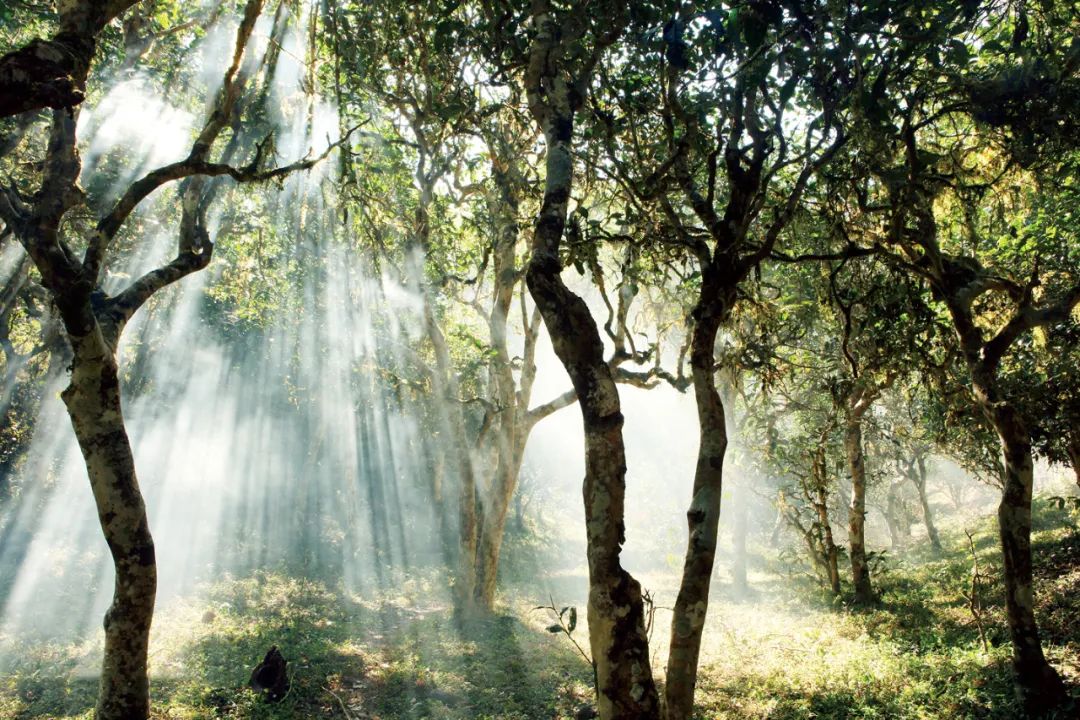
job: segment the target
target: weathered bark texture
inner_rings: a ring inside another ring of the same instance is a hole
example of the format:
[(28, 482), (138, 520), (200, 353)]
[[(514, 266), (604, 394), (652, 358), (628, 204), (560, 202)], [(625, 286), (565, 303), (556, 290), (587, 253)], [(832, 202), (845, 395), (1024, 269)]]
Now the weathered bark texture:
[[(1007, 294), (1016, 304), (1010, 319), (988, 340), (976, 319), (972, 303), (979, 296), (1008, 281), (986, 273), (975, 259), (968, 258), (962, 263), (941, 252), (937, 242), (937, 227), (929, 197), (916, 188), (906, 187), (902, 203), (914, 222), (920, 250), (925, 254), (925, 276), (946, 305), (971, 382), (972, 398), (999, 437), (1003, 455), (1002, 496), (998, 512), (1006, 597), (1006, 614), (1013, 646), (1013, 666), (1016, 693), (1030, 714), (1038, 716), (1061, 705), (1067, 695), (1058, 673), (1045, 661), (1035, 617), (1031, 543), (1031, 504), (1033, 484), (1033, 464), (1031, 438), (1013, 402), (1001, 391), (998, 375), (999, 363), (1012, 344), (1031, 328), (1065, 320), (1080, 299), (1080, 286), (1074, 287), (1059, 300), (1037, 308), (1030, 290), (1011, 286)], [(908, 134), (909, 147), (914, 147), (914, 134)]]
[(500, 124), (491, 133), (487, 143), (492, 153), (494, 246), (492, 254), (494, 281), (493, 302), (488, 320), (491, 346), (493, 351), (489, 376), (492, 405), (485, 420), (485, 425), (492, 425), (493, 448), (492, 475), (485, 501), (485, 509), (478, 542), (476, 601), (478, 606), (489, 613), (494, 609), (501, 552), (509, 509), (517, 488), (528, 436), (535, 422), (528, 413), (536, 371), (535, 346), (539, 316), (527, 317), (522, 297), (522, 319), (525, 341), (520, 384), (515, 382), (508, 338), (508, 322), (520, 273), (516, 255), (519, 236), (519, 195), (523, 182), (511, 129)]
[(1013, 646), (1013, 665), (1019, 697), (1031, 715), (1039, 716), (1059, 706), (1067, 696), (1061, 678), (1045, 659), (1035, 615), (1031, 541), (1031, 506), (1033, 486), (1033, 465), (1031, 441), (1017, 411), (997, 394), (990, 378), (980, 371), (973, 383), (979, 404), (994, 426), (1002, 443), (1005, 472), (1003, 479), (1002, 497), (998, 507), (999, 532), (1003, 554), (1003, 575), (1006, 593), (1006, 613)]
[(841, 583), (838, 560), (839, 550), (834, 541), (828, 506), (828, 480), (825, 443), (832, 428), (830, 424), (823, 429), (811, 459), (810, 475), (800, 478), (799, 487), (806, 507), (813, 515), (805, 521), (799, 509), (788, 501), (784, 492), (779, 493), (777, 502), (778, 512), (801, 536), (807, 548), (808, 554), (815, 570), (834, 595), (840, 595)]
[(689, 535), (680, 589), (674, 606), (665, 693), (667, 719), (672, 720), (689, 718), (692, 714), (700, 651), (716, 550), (723, 480), (723, 464), (728, 441), (724, 407), (716, 385), (715, 343), (719, 328), (735, 301), (735, 284), (711, 262), (703, 273), (703, 285), (693, 317), (694, 323), (691, 344), (691, 373), (698, 415), (700, 437), (692, 500), (687, 515)]
[(62, 395), (85, 460), (102, 530), (112, 556), (115, 570), (114, 598), (104, 620), (105, 651), (96, 717), (100, 720), (126, 720), (149, 717), (149, 687), (146, 667), (150, 628), (153, 615), (157, 578), (155, 552), (145, 507), (136, 476), (133, 456), (123, 420), (115, 351), (97, 328), (83, 337), (69, 335), (74, 354), (71, 382)]
[(80, 104), (85, 96), (85, 83), (96, 49), (97, 37), (105, 25), (140, 0), (114, 0), (110, 2), (90, 0), (58, 2), (60, 26), (58, 32), (48, 40), (38, 39), (0, 57), (0, 118), (43, 108), (68, 108)]
[[(149, 716), (147, 647), (156, 591), (156, 569), (154, 547), (122, 414), (116, 355), (117, 342), (127, 322), (154, 293), (209, 265), (214, 248), (206, 229), (205, 213), (215, 191), (205, 178), (226, 175), (239, 182), (259, 182), (313, 167), (331, 151), (271, 170), (260, 170), (261, 155), (242, 168), (209, 161), (211, 149), (223, 129), (235, 119), (237, 100), (245, 81), (240, 64), (262, 6), (262, 0), (248, 0), (237, 34), (233, 58), (204, 126), (186, 159), (156, 169), (130, 185), (87, 238), (85, 256), (77, 259), (61, 234), (66, 214), (83, 203), (84, 195), (78, 185), (81, 163), (77, 148), (75, 112), (54, 110), (40, 191), (29, 205), (20, 194), (0, 185), (0, 218), (12, 230), (31, 258), (56, 306), (73, 353), (71, 382), (63, 395), (87, 468), (101, 527), (113, 559), (116, 576), (113, 601), (105, 617), (105, 650), (96, 716), (100, 720), (143, 720)], [(186, 179), (179, 189), (181, 216), (176, 258), (138, 278), (114, 296), (107, 295), (98, 286), (108, 251), (119, 230), (142, 200), (167, 183)], [(99, 27), (133, 2), (64, 2), (60, 6), (62, 27)]]
[(477, 488), (470, 447), (466, 440), (465, 421), (458, 394), (458, 389), (447, 344), (434, 314), (432, 294), (425, 293), (424, 317), (427, 334), (433, 348), (436, 362), (432, 380), (435, 386), (435, 394), (440, 403), (444, 428), (451, 441), (448, 450), (453, 459), (457, 477), (458, 497), (458, 550), (459, 554), (458, 571), (454, 589), (457, 610), (468, 616), (474, 614), (477, 577), (474, 559), (477, 552), (479, 519), (477, 509)]
[(571, 378), (581, 409), (585, 435), (585, 476), (583, 487), (590, 588), (588, 602), (589, 637), (596, 677), (598, 710), (602, 720), (646, 720), (659, 717), (660, 704), (650, 665), (640, 584), (621, 566), (620, 557), (623, 541), (626, 460), (622, 434), (623, 420), (618, 392), (611, 369), (605, 360), (599, 330), (585, 302), (562, 283), (559, 251), (565, 226), (573, 179), (572, 141), (575, 115), (587, 86), (588, 69), (574, 68), (568, 47), (581, 39), (560, 25), (551, 7), (542, 0), (533, 3), (533, 20), (536, 30), (530, 50), (526, 79), (530, 109), (546, 140), (546, 175), (542, 206), (535, 222), (531, 257), (526, 274), (527, 286), (542, 315), (556, 353)]
[(821, 528), (821, 539), (830, 589), (833, 595), (841, 595), (841, 584), (838, 559), (839, 553), (838, 548), (834, 540), (831, 524), (828, 517), (827, 496), (823, 490), (818, 493), (815, 505), (818, 515), (818, 522)]
[(898, 507), (899, 499), (897, 489), (899, 482), (895, 480), (890, 483), (887, 493), (886, 506), (884, 513), (890, 537), (890, 550), (894, 551), (900, 548), (902, 544), (902, 538), (897, 520)]
[(849, 414), (845, 428), (844, 441), (847, 459), (852, 481), (852, 491), (849, 509), (849, 548), (855, 603), (869, 604), (874, 599), (866, 556), (865, 544), (866, 490), (866, 474), (862, 440), (861, 416), (855, 417)]
[(835, 595), (841, 594), (841, 584), (838, 559), (839, 551), (834, 539), (831, 522), (829, 518), (828, 497), (828, 476), (825, 440), (828, 429), (823, 433), (812, 460), (812, 487), (807, 496), (816, 512), (817, 520), (819, 552), (823, 560), (831, 592)]

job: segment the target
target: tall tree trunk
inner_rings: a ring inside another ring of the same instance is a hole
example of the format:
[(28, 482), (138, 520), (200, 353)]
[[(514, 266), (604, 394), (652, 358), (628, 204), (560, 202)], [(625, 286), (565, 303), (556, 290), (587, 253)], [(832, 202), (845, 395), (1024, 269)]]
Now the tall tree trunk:
[[(1045, 659), (1035, 616), (1031, 542), (1033, 477), (1033, 462), (1031, 440), (1018, 412), (1000, 393), (995, 368), (984, 361), (981, 347), (967, 339), (970, 333), (959, 332), (971, 378), (974, 398), (980, 409), (996, 431), (1002, 447), (1004, 471), (1002, 495), (998, 508), (999, 532), (1002, 550), (1007, 620), (1013, 647), (1014, 682), (1017, 695), (1029, 714), (1039, 716), (1059, 706), (1067, 697), (1061, 677)], [(954, 318), (967, 319), (954, 311)], [(961, 322), (961, 330), (968, 326)]]
[(918, 492), (924, 524), (929, 539), (934, 552), (941, 552), (942, 548), (938, 531), (934, 523), (926, 489), (927, 475), (925, 457), (921, 455), (915, 462), (912, 472), (912, 479)]
[(511, 438), (512, 447), (508, 447), (500, 455), (490, 498), (486, 506), (486, 510), (478, 541), (476, 595), (478, 609), (489, 613), (494, 607), (500, 556), (510, 504), (513, 498), (521, 468), (523, 453), (518, 450), (517, 438)]
[(851, 412), (846, 419), (844, 442), (852, 483), (852, 491), (849, 509), (849, 547), (855, 603), (867, 604), (874, 600), (865, 548), (866, 486), (865, 458), (863, 450), (861, 420), (863, 414)]
[(665, 693), (667, 720), (686, 720), (692, 713), (702, 634), (706, 617), (711, 579), (716, 549), (723, 476), (723, 463), (728, 441), (724, 409), (715, 381), (715, 343), (718, 330), (724, 316), (724, 300), (733, 301), (733, 290), (723, 294), (715, 268), (706, 269), (700, 300), (694, 312), (694, 327), (691, 344), (691, 370), (698, 415), (700, 439), (691, 504), (687, 514), (689, 534), (680, 589), (674, 606)]
[(1001, 500), (998, 508), (999, 530), (1003, 556), (1003, 571), (1006, 594), (1006, 612), (1013, 648), (1013, 665), (1018, 696), (1030, 714), (1037, 716), (1059, 706), (1066, 696), (1064, 686), (1058, 674), (1045, 658), (1035, 617), (1031, 542), (1033, 474), (1032, 448), (1029, 435), (1012, 406), (999, 403), (991, 409), (994, 425), (1002, 444), (1005, 474)]
[(841, 595), (841, 583), (838, 558), (839, 552), (834, 539), (831, 525), (828, 515), (827, 501), (824, 493), (821, 493), (820, 501), (816, 506), (818, 513), (818, 519), (822, 532), (822, 541), (825, 552), (825, 558), (831, 592), (835, 595)]
[[(562, 282), (559, 249), (565, 225), (572, 181), (571, 139), (573, 130), (573, 113), (549, 110), (542, 124), (546, 140), (546, 171), (544, 200), (535, 224), (532, 255), (526, 277), (529, 290), (541, 313), (555, 351), (570, 377), (581, 406), (585, 438), (585, 476), (583, 485), (589, 577), (588, 620), (591, 652), (595, 668), (599, 716), (604, 720), (647, 720), (659, 717), (659, 699), (651, 671), (640, 584), (621, 566), (620, 555), (624, 540), (625, 452), (622, 433), (623, 419), (617, 387), (605, 358), (599, 331), (585, 302)], [(569, 105), (567, 85), (556, 83), (555, 91), (565, 95), (553, 100), (564, 107)], [(555, 41), (552, 35), (538, 37), (537, 44)], [(541, 32), (552, 33), (555, 29), (541, 22)]]
[(442, 408), (442, 419), (452, 447), (447, 448), (454, 459), (458, 477), (458, 506), (459, 550), (458, 575), (455, 581), (454, 594), (457, 610), (467, 616), (474, 614), (477, 584), (476, 569), (476, 558), (480, 520), (478, 513), (476, 484), (469, 444), (466, 439), (463, 413), (457, 396), (458, 392), (449, 351), (443, 334), (435, 318), (430, 294), (426, 293), (424, 316), (427, 333), (432, 345), (436, 362), (434, 381), (436, 385), (435, 398)]
[(490, 382), (496, 415), (496, 456), (494, 473), (478, 540), (476, 598), (478, 608), (488, 612), (494, 608), (499, 562), (508, 511), (516, 489), (523, 457), (526, 432), (521, 401), (528, 402), (527, 397), (518, 397), (508, 345), (507, 331), (508, 319), (518, 278), (515, 255), (519, 229), (517, 223), (518, 203), (510, 177), (493, 162), (493, 174), (498, 192), (495, 202), (496, 241), (493, 254), (494, 296), (489, 322), (491, 343), (494, 354), (491, 365)]
[(74, 354), (71, 382), (62, 395), (85, 460), (101, 526), (112, 556), (116, 575), (113, 600), (104, 620), (105, 648), (99, 699), (96, 714), (97, 720), (132, 720), (148, 718), (149, 712), (149, 691), (147, 664), (149, 636), (155, 601), (157, 578), (155, 552), (143, 499), (137, 480), (131, 448), (124, 426), (115, 353), (96, 326), (88, 336), (70, 336)]
[(841, 594), (841, 585), (838, 560), (839, 552), (834, 539), (828, 508), (828, 478), (825, 451), (825, 438), (824, 434), (813, 456), (811, 473), (814, 495), (807, 494), (817, 514), (817, 522), (821, 540), (823, 558), (825, 562), (831, 591), (835, 595)]
[[(526, 275), (527, 285), (546, 325), (554, 350), (569, 375), (582, 411), (585, 440), (585, 475), (583, 487), (590, 589), (588, 603), (589, 635), (597, 687), (598, 710), (601, 720), (653, 720), (660, 716), (659, 698), (651, 671), (640, 584), (620, 565), (621, 546), (625, 542), (624, 513), (626, 463), (620, 399), (610, 365), (605, 361), (600, 333), (586, 303), (563, 283), (560, 250), (573, 183), (572, 141), (575, 115), (587, 91), (591, 65), (576, 63), (580, 51), (572, 25), (561, 26), (554, 9), (546, 0), (534, 0), (531, 15), (536, 30), (531, 43), (525, 77), (530, 110), (545, 138), (544, 197), (534, 225), (532, 252)], [(614, 42), (621, 25), (614, 22), (614, 32), (605, 32), (605, 42)]]

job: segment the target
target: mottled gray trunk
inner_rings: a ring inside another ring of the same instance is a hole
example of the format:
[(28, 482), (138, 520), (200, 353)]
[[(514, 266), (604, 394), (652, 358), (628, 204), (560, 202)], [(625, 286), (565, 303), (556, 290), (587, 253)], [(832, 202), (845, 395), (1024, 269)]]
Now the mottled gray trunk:
[[(590, 644), (596, 674), (598, 710), (602, 720), (648, 720), (659, 717), (659, 699), (651, 671), (640, 584), (621, 566), (620, 555), (624, 541), (625, 455), (622, 432), (623, 420), (617, 387), (603, 353), (599, 330), (585, 302), (566, 287), (562, 280), (559, 248), (564, 230), (572, 180), (572, 158), (570, 144), (573, 128), (573, 115), (553, 113), (545, 117), (543, 128), (547, 140), (545, 194), (534, 232), (533, 251), (526, 277), (529, 290), (541, 313), (557, 355), (568, 372), (579, 399), (585, 433), (585, 476), (583, 486), (589, 578), (588, 617)], [(565, 95), (570, 88), (558, 83), (554, 89)], [(557, 104), (568, 105), (566, 97), (553, 99)], [(553, 40), (543, 35), (538, 41)]]
[(833, 536), (831, 524), (828, 518), (828, 512), (825, 499), (823, 496), (819, 505), (817, 505), (819, 521), (822, 527), (822, 535), (826, 566), (831, 592), (835, 595), (841, 595), (841, 582), (839, 568), (839, 552)]
[(640, 584), (620, 565), (621, 547), (625, 540), (624, 512), (626, 464), (620, 399), (611, 369), (605, 359), (599, 331), (586, 303), (563, 283), (560, 250), (573, 183), (572, 141), (575, 113), (582, 103), (590, 71), (576, 65), (581, 43), (574, 43), (574, 27), (561, 27), (549, 2), (537, 0), (532, 4), (533, 35), (525, 77), (530, 111), (545, 136), (545, 164), (544, 197), (534, 226), (532, 253), (526, 275), (527, 286), (541, 314), (555, 352), (570, 377), (582, 412), (585, 440), (585, 476), (583, 485), (590, 592), (588, 602), (589, 635), (597, 686), (597, 704), (601, 720), (652, 720), (659, 717), (660, 704), (650, 665)]
[(114, 563), (115, 579), (113, 601), (104, 619), (105, 649), (96, 719), (101, 720), (143, 720), (149, 716), (149, 689), (147, 666), (149, 635), (155, 600), (157, 579), (155, 553), (144, 502), (137, 480), (132, 452), (123, 421), (115, 353), (96, 327), (88, 336), (70, 338), (74, 354), (71, 382), (62, 395), (85, 460), (101, 526)]
[(835, 595), (841, 594), (841, 584), (838, 559), (839, 552), (834, 539), (831, 522), (829, 518), (828, 499), (828, 477), (824, 441), (824, 437), (815, 452), (812, 462), (812, 479), (814, 486), (813, 506), (817, 514), (817, 520), (822, 548), (822, 554), (828, 577), (831, 592)]
[(488, 612), (493, 610), (496, 596), (499, 562), (509, 508), (515, 492), (522, 462), (523, 454), (515, 448), (508, 448), (499, 460), (490, 499), (486, 505), (483, 524), (480, 530), (477, 552), (477, 573), (476, 596), (478, 608)]
[(855, 603), (869, 604), (874, 599), (865, 549), (866, 487), (865, 459), (863, 450), (861, 420), (863, 415), (850, 413), (845, 426), (844, 443), (852, 485), (851, 498), (849, 508), (849, 550)]
[(496, 185), (499, 190), (495, 205), (496, 239), (493, 255), (494, 295), (492, 310), (489, 320), (491, 343), (494, 356), (491, 363), (490, 378), (493, 400), (497, 407), (495, 425), (495, 469), (485, 507), (483, 522), (479, 529), (477, 562), (476, 603), (479, 608), (489, 612), (494, 609), (499, 562), (509, 508), (516, 490), (522, 462), (527, 430), (522, 415), (521, 401), (528, 402), (527, 393), (519, 398), (514, 377), (507, 336), (508, 319), (518, 278), (515, 254), (518, 236), (517, 214), (518, 204), (510, 179), (495, 168)]
[(1039, 716), (1061, 705), (1067, 696), (1062, 680), (1044, 656), (1035, 614), (1031, 541), (1033, 477), (1033, 460), (1030, 436), (1017, 410), (1001, 395), (996, 378), (996, 368), (987, 366), (980, 347), (971, 342), (964, 316), (954, 311), (954, 321), (959, 317), (960, 336), (971, 377), (974, 399), (997, 433), (1002, 447), (1004, 471), (1002, 495), (998, 508), (999, 532), (1003, 555), (1003, 576), (1006, 598), (1006, 615), (1013, 647), (1014, 682), (1017, 695), (1030, 715)]
[(725, 310), (734, 299), (733, 289), (725, 292), (715, 268), (706, 269), (700, 300), (694, 312), (694, 326), (691, 343), (691, 369), (699, 422), (699, 446), (691, 504), (687, 516), (689, 534), (680, 589), (674, 606), (665, 693), (667, 720), (687, 720), (692, 714), (702, 635), (706, 618), (710, 585), (715, 558), (721, 501), (724, 458), (728, 442), (724, 407), (716, 385), (715, 370), (715, 341)]
[(1013, 646), (1013, 665), (1018, 696), (1031, 715), (1037, 716), (1059, 706), (1066, 696), (1064, 686), (1058, 674), (1045, 659), (1035, 615), (1031, 542), (1033, 473), (1032, 451), (1029, 436), (1012, 407), (999, 405), (994, 409), (995, 427), (1002, 443), (1005, 474), (1001, 499), (998, 509), (999, 528), (1003, 557), (1003, 573), (1006, 592), (1006, 614)]
[(455, 579), (454, 595), (458, 611), (470, 616), (474, 613), (477, 582), (475, 557), (477, 552), (479, 519), (477, 512), (476, 484), (469, 444), (466, 439), (463, 413), (460, 404), (449, 351), (443, 334), (435, 318), (430, 296), (425, 305), (425, 324), (428, 337), (432, 344), (435, 358), (435, 371), (436, 397), (442, 408), (442, 419), (445, 430), (450, 439), (450, 447), (445, 448), (453, 459), (458, 481), (458, 575)]

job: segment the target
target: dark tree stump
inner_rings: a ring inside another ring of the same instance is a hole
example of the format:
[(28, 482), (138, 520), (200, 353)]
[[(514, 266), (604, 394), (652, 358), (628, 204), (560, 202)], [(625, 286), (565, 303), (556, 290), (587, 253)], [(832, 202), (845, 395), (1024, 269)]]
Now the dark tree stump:
[(276, 646), (272, 646), (261, 663), (253, 671), (249, 683), (249, 687), (256, 692), (263, 694), (271, 702), (277, 702), (283, 699), (289, 690), (289, 682), (287, 672), (287, 662)]

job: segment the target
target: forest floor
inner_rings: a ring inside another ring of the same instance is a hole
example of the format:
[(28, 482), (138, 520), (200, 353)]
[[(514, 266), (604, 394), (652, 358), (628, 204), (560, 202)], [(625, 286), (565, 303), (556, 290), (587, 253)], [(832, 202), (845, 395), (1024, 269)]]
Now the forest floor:
[[(167, 604), (156, 617), (151, 659), (154, 718), (344, 718), (351, 720), (423, 718), (528, 720), (571, 717), (590, 697), (588, 665), (565, 635), (546, 631), (553, 615), (533, 608), (549, 601), (518, 592), (497, 619), (461, 628), (431, 581), (415, 580), (376, 600), (352, 597), (309, 581), (265, 573), (208, 586), (197, 598)], [(698, 695), (699, 718), (1018, 718), (1009, 680), (1009, 649), (1001, 604), (1000, 566), (992, 518), (978, 523), (973, 540), (984, 579), (979, 590), (987, 650), (969, 606), (972, 556), (961, 528), (945, 529), (940, 556), (921, 546), (904, 551), (904, 560), (885, 559), (876, 576), (881, 602), (860, 611), (825, 596), (810, 581), (781, 574), (779, 561), (758, 558), (761, 571), (750, 575), (752, 591), (739, 597), (719, 581), (710, 608)], [(1077, 514), (1037, 502), (1035, 546), (1039, 619), (1048, 656), (1080, 698), (1080, 532)], [(5, 649), (13, 672), (0, 679), (0, 718), (90, 718), (96, 690), (97, 640), (77, 645), (33, 645)], [(290, 660), (291, 688), (283, 701), (271, 705), (244, 688), (252, 668), (273, 644)], [(666, 643), (665, 608), (657, 607), (653, 667), (662, 667)], [(645, 587), (668, 587), (675, 576), (643, 576)], [(588, 649), (584, 618), (573, 637)]]

